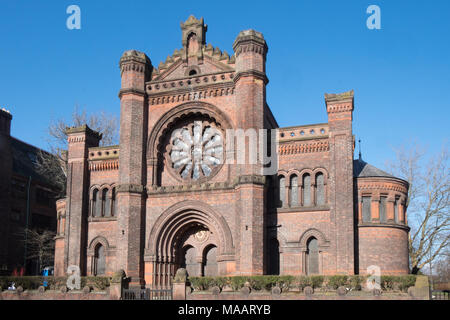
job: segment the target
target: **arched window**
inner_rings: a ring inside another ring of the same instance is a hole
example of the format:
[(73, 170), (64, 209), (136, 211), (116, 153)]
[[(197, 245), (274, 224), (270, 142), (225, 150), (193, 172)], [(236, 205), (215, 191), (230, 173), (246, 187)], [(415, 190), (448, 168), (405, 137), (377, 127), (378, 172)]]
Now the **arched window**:
[(310, 275), (311, 274), (318, 274), (319, 272), (319, 258), (318, 241), (315, 237), (311, 237), (308, 241), (307, 243), (306, 260), (306, 274)]
[(208, 247), (207, 247), (204, 252), (203, 263), (203, 270), (202, 272), (203, 276), (210, 277), (217, 276), (218, 274), (217, 253), (217, 247), (212, 245)]
[(197, 35), (194, 33), (190, 33), (187, 39), (187, 47), (188, 55), (191, 56), (196, 54), (199, 48), (199, 44), (197, 39)]
[(291, 207), (298, 206), (298, 179), (297, 175), (292, 175), (290, 179), (290, 205)]
[(303, 181), (302, 179), (303, 185), (303, 190), (302, 188), (303, 194), (302, 196), (303, 200), (303, 206), (310, 206), (311, 204), (311, 179), (310, 175), (306, 173), (306, 174), (303, 175)]
[(267, 272), (271, 275), (279, 275), (280, 273), (280, 260), (279, 243), (277, 239), (273, 238), (270, 240), (269, 247), (269, 272)]
[(324, 181), (324, 177), (323, 173), (319, 172), (316, 176), (316, 204), (320, 206), (325, 204), (325, 194)]
[(283, 206), (285, 199), (285, 178), (284, 176), (280, 176), (279, 179), (279, 206), (277, 207), (283, 207)]
[(110, 216), (110, 199), (108, 195), (108, 188), (107, 190), (106, 188), (102, 190), (102, 206), (103, 210), (102, 212), (102, 216), (106, 217)]
[(100, 198), (100, 193), (98, 189), (94, 189), (93, 193), (92, 204), (92, 217), (100, 217), (101, 215), (102, 202)]
[(106, 260), (105, 249), (103, 245), (99, 244), (95, 247), (94, 260), (94, 274), (95, 276), (100, 275), (104, 275), (106, 270)]
[(399, 197), (395, 197), (394, 208), (394, 220), (397, 224), (399, 221), (399, 212), (398, 208), (399, 202)]
[(114, 187), (111, 192), (111, 216), (115, 217), (117, 213), (117, 209), (116, 192), (116, 188)]

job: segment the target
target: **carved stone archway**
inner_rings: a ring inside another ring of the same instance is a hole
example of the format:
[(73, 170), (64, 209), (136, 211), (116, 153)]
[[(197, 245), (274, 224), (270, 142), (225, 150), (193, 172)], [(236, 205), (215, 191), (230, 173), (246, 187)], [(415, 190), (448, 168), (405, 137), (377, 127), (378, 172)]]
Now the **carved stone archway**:
[[(231, 232), (224, 218), (219, 215), (208, 205), (199, 201), (195, 201), (187, 200), (174, 205), (166, 210), (157, 220), (151, 230), (144, 259), (146, 263), (145, 272), (150, 280), (152, 285), (159, 286), (165, 286), (169, 285), (178, 268), (183, 264), (182, 258), (185, 253), (185, 249), (188, 246), (196, 247), (197, 260), (199, 269), (196, 275), (202, 275), (202, 254), (207, 246), (215, 246), (217, 250), (216, 258), (219, 265), (223, 262), (234, 260), (234, 247)], [(207, 241), (202, 241), (200, 231), (206, 231), (208, 236)], [(196, 240), (195, 237), (201, 237)]]

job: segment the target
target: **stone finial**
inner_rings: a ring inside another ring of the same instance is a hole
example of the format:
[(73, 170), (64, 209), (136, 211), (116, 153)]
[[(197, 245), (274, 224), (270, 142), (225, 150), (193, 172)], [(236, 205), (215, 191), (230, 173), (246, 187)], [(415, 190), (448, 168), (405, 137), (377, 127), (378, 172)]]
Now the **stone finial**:
[(179, 268), (176, 273), (174, 279), (174, 281), (175, 283), (179, 283), (186, 282), (187, 278), (187, 273), (186, 269), (182, 268)]
[(203, 17), (199, 19), (196, 19), (192, 14), (185, 22), (181, 22), (180, 25), (182, 32), (182, 44), (185, 49), (187, 45), (188, 37), (193, 33), (196, 35), (198, 42), (200, 45), (204, 45), (206, 42), (206, 36), (207, 26), (208, 25), (204, 24), (204, 20)]
[(182, 22), (181, 21), (180, 25), (182, 29), (193, 25), (202, 25), (204, 24), (204, 20), (203, 17), (199, 19), (196, 19), (194, 15), (190, 15), (187, 20), (184, 23)]

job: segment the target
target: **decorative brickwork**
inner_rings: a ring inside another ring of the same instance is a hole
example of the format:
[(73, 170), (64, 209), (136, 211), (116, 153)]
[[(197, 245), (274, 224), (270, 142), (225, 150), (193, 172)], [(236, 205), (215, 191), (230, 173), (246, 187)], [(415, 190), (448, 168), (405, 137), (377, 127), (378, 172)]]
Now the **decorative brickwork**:
[[(65, 251), (65, 264), (81, 264), (84, 275), (100, 271), (110, 274), (122, 268), (131, 279), (131, 286), (168, 286), (179, 267), (194, 275), (258, 275), (273, 272), (292, 275), (313, 273), (330, 274), (355, 274), (372, 264), (381, 266), (382, 272), (407, 273), (408, 258), (403, 249), (407, 242), (406, 209), (403, 201), (408, 187), (407, 182), (388, 176), (367, 177), (363, 174), (380, 171), (368, 169), (355, 173), (361, 166), (353, 161), (354, 141), (352, 129), (353, 91), (340, 94), (325, 94), (328, 123), (279, 128), (266, 102), (266, 86), (268, 82), (265, 65), (268, 47), (262, 34), (253, 30), (240, 31), (233, 45), (234, 54), (230, 55), (206, 42), (206, 24), (192, 16), (182, 24), (182, 48), (178, 49), (156, 68), (144, 53), (133, 50), (125, 52), (120, 60), (121, 88), (119, 95), (121, 102), (120, 146), (98, 148), (98, 135), (85, 127), (69, 131), (69, 161), (72, 171), (69, 179), (64, 244), (59, 243), (58, 252)], [(227, 158), (246, 151), (225, 145), (227, 130), (254, 129), (258, 136), (262, 129), (275, 129), (277, 174), (263, 176), (261, 163), (216, 163), (222, 154)], [(380, 203), (370, 207), (387, 221), (372, 219), (366, 223), (361, 220), (360, 199), (370, 193)], [(396, 249), (392, 251), (385, 243), (389, 237), (395, 240)], [(373, 238), (374, 230), (382, 230)], [(112, 209), (113, 202), (117, 207), (117, 212)]]

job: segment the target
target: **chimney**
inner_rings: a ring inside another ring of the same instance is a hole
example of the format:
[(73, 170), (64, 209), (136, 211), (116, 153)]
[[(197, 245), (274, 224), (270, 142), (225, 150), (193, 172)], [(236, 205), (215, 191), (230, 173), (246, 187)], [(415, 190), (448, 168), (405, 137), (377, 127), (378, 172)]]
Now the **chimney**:
[(10, 112), (4, 108), (0, 109), (0, 134), (10, 135), (11, 124), (12, 116)]

